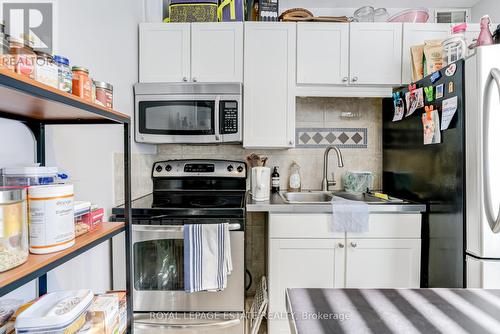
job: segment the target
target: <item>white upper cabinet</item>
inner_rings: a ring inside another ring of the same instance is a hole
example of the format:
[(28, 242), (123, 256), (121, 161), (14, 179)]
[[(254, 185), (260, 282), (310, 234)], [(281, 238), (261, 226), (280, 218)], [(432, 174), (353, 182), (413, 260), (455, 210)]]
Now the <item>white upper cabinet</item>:
[(397, 85), (401, 84), (401, 59), (402, 37), (402, 23), (350, 23), (350, 83), (356, 85)]
[(185, 80), (187, 81), (190, 75), (190, 23), (169, 24), (159, 23), (141, 23), (139, 27), (139, 82), (179, 82)]
[(243, 23), (201, 23), (197, 24), (181, 23), (140, 23), (139, 74), (139, 82), (181, 82), (185, 81), (216, 82), (241, 82), (243, 67)]
[(411, 55), (410, 48), (415, 45), (423, 45), (425, 40), (446, 39), (450, 33), (450, 24), (444, 23), (405, 23), (403, 30), (403, 43), (402, 66), (402, 84), (408, 84), (412, 82), (412, 74)]
[(221, 22), (216, 24), (208, 23), (196, 23), (192, 24), (191, 36), (191, 81), (214, 82), (242, 82), (243, 70), (243, 25), (240, 21), (236, 23), (230, 22), (225, 23)]
[(297, 23), (297, 84), (347, 84), (349, 73), (349, 24), (341, 23), (314, 23)]
[(295, 122), (295, 81), (296, 23), (280, 23), (246, 22), (244, 32), (244, 123), (243, 146), (257, 148), (286, 148), (294, 146)]

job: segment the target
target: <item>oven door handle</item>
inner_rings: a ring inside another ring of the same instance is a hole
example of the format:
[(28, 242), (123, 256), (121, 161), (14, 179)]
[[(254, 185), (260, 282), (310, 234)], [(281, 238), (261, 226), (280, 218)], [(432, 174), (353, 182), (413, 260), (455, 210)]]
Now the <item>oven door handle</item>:
[(173, 324), (153, 322), (143, 321), (134, 320), (134, 327), (142, 329), (147, 329), (152, 327), (170, 329), (193, 329), (200, 330), (204, 328), (210, 328), (214, 329), (216, 328), (220, 329), (225, 328), (232, 327), (236, 326), (240, 324), (240, 319), (233, 319), (217, 322), (212, 323), (186, 324)]
[[(138, 225), (134, 224), (132, 225), (132, 229), (133, 231), (142, 232), (157, 232), (161, 233), (164, 232), (181, 233), (185, 230), (183, 225)], [(229, 226), (229, 230), (232, 231), (240, 230), (241, 228), (241, 224), (239, 223), (230, 223)]]

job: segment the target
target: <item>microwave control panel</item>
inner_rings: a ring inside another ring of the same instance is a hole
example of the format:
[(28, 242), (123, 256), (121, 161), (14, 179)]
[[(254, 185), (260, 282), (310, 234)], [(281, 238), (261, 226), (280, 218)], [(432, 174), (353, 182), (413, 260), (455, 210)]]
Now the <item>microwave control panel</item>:
[(238, 101), (220, 101), (219, 109), (220, 111), (220, 134), (231, 134), (238, 133)]

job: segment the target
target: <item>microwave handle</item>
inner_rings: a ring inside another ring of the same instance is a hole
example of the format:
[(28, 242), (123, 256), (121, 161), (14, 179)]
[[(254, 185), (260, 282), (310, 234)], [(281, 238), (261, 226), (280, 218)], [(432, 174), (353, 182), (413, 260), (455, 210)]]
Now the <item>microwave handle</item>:
[[(183, 225), (132, 225), (132, 229), (133, 231), (142, 232), (160, 232), (181, 233), (185, 230)], [(233, 223), (229, 224), (229, 230), (231, 231), (235, 231), (241, 229), (241, 224), (237, 223)]]
[(220, 96), (217, 96), (215, 100), (215, 113), (214, 117), (215, 127), (215, 140), (217, 141), (221, 141), (220, 128)]

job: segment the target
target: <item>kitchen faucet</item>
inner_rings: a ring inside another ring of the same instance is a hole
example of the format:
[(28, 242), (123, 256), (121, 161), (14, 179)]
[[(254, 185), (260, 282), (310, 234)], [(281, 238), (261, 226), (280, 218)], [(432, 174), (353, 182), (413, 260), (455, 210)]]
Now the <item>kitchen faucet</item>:
[(336, 184), (335, 179), (329, 181), (327, 175), (328, 171), (328, 160), (329, 154), (332, 149), (335, 150), (337, 157), (338, 163), (338, 167), (342, 168), (344, 166), (342, 154), (340, 150), (337, 146), (333, 145), (327, 147), (324, 153), (323, 177), (322, 182), (322, 191), (329, 191), (329, 187), (331, 186), (335, 186)]

